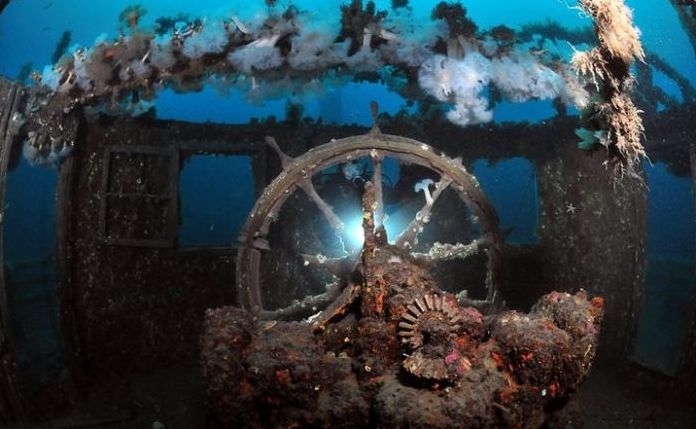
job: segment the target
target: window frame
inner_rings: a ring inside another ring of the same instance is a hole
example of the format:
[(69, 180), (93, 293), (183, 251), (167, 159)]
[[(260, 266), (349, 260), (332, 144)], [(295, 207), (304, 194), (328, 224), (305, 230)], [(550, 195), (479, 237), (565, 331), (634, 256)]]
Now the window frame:
[[(180, 154), (176, 147), (170, 146), (164, 147), (140, 145), (113, 145), (104, 148), (99, 219), (99, 233), (104, 243), (108, 245), (134, 247), (170, 248), (175, 247), (178, 224), (179, 186)], [(137, 199), (152, 198), (168, 199), (168, 213), (166, 219), (166, 238), (128, 238), (112, 237), (108, 235), (108, 198), (114, 197), (125, 196)], [(140, 154), (168, 157), (170, 161), (168, 174), (169, 192), (161, 194), (149, 194), (127, 193), (109, 192), (109, 185), (113, 170), (111, 166), (112, 159), (115, 154), (135, 155)]]
[[(183, 169), (183, 162), (187, 156), (199, 155), (250, 156), (252, 172), (255, 182), (255, 198), (259, 197), (267, 185), (267, 147), (264, 143), (256, 141), (237, 142), (215, 139), (202, 141), (198, 140), (182, 140), (166, 146), (130, 145), (114, 145), (104, 147), (99, 216), (99, 233), (104, 244), (115, 246), (158, 248), (172, 248), (182, 253), (201, 252), (212, 253), (218, 255), (236, 254), (239, 242), (233, 242), (226, 246), (213, 245), (181, 246), (178, 239), (181, 220), (180, 193), (180, 176)], [(108, 198), (125, 194), (109, 191), (109, 186), (113, 171), (112, 167), (112, 157), (117, 154), (124, 154), (128, 155), (141, 154), (167, 157), (171, 160), (168, 173), (169, 192), (165, 194), (144, 194), (130, 193), (126, 195), (137, 199), (148, 198), (168, 199), (168, 215), (166, 221), (166, 238), (145, 239), (112, 237), (108, 236)]]

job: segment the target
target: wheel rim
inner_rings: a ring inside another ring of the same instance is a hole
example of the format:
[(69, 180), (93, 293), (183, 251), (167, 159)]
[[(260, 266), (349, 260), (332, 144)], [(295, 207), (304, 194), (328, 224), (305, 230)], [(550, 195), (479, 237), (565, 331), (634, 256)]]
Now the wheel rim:
[[(370, 133), (336, 140), (317, 147), (296, 158), (291, 158), (282, 153), (273, 139), (267, 139), (272, 147), (278, 151), (283, 163), (283, 170), (267, 187), (255, 204), (242, 230), (236, 266), (237, 298), (239, 306), (253, 312), (263, 318), (273, 317), (264, 311), (260, 289), (259, 270), (263, 251), (271, 249), (267, 238), (270, 227), (286, 200), (299, 188), (304, 190), (320, 208), (332, 227), (336, 230), (342, 227), (341, 221), (321, 199), (316, 193), (311, 181), (312, 176), (326, 168), (355, 159), (370, 157), (375, 163), (377, 159), (381, 169), (381, 160), (388, 156), (404, 162), (420, 165), (440, 174), (441, 179), (451, 180), (451, 185), (481, 225), (487, 245), (486, 299), (481, 302), (486, 308), (498, 308), (499, 298), (502, 240), (496, 211), (486, 198), (476, 178), (466, 171), (460, 160), (450, 158), (426, 144), (416, 140), (394, 135), (383, 134), (375, 127)], [(383, 209), (382, 201), (377, 210)]]

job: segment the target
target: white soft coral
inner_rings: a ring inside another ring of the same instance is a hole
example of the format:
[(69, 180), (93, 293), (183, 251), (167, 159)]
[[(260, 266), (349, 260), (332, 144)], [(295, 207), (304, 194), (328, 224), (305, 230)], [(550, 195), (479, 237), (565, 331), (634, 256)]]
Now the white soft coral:
[(53, 91), (55, 91), (59, 88), (60, 82), (62, 78), (62, 74), (56, 70), (54, 66), (50, 65), (46, 65), (43, 69), (40, 82), (43, 86), (47, 87)]
[(238, 70), (247, 75), (253, 75), (255, 71), (261, 71), (275, 68), (281, 65), (284, 60), (277, 48), (273, 46), (259, 46), (250, 44), (235, 50), (228, 55), (228, 61)]
[(447, 112), (446, 116), (448, 120), (458, 125), (463, 126), (489, 122), (493, 119), (493, 112), (488, 107), (488, 99), (477, 97), (475, 98), (458, 98), (454, 108)]
[(219, 20), (213, 20), (205, 22), (200, 30), (187, 37), (182, 48), (182, 53), (189, 58), (193, 59), (197, 59), (206, 54), (213, 54), (223, 52), (229, 41), (229, 36), (226, 28), (223, 22)]
[(564, 92), (565, 83), (563, 77), (538, 61), (538, 59), (529, 54), (515, 53), (499, 59), (492, 60), (493, 81), (506, 98), (514, 102), (522, 102), (532, 99), (554, 99)]
[(490, 61), (478, 53), (471, 53), (462, 60), (455, 60), (438, 54), (432, 57), (422, 65), (419, 71), (419, 84), (426, 92), (441, 101), (452, 101), (457, 97), (476, 97), (490, 81)]
[(447, 115), (449, 120), (462, 126), (485, 122), (492, 120), (492, 113), (488, 108), (488, 100), (482, 93), (490, 81), (491, 75), (491, 62), (478, 52), (471, 52), (460, 60), (448, 58), (441, 55), (436, 55), (422, 65), (419, 71), (419, 85), (429, 94), (441, 101), (454, 103), (454, 108)]
[(345, 56), (345, 50), (334, 43), (339, 35), (340, 27), (340, 15), (336, 15), (335, 8), (317, 6), (318, 10), (314, 8), (311, 12), (305, 11), (298, 13), (294, 21), (297, 28), (296, 33), (290, 37), (291, 48), (288, 58), (289, 65), (296, 70), (319, 70), (328, 68), (343, 61)]
[(332, 32), (322, 28), (314, 28), (308, 25), (303, 27), (303, 31), (298, 35), (291, 37), (291, 50), (288, 56), (288, 62), (293, 69), (300, 70), (311, 70), (324, 69), (334, 65), (339, 61), (334, 48), (334, 41), (337, 36), (337, 32)]
[(388, 15), (383, 24), (385, 31), (380, 35), (388, 41), (380, 46), (380, 50), (389, 63), (395, 64), (404, 63), (413, 67), (419, 66), (432, 55), (431, 49), (437, 42), (439, 38), (444, 38), (447, 33), (446, 24), (441, 20), (424, 19), (414, 16), (413, 10), (406, 8), (400, 8)]

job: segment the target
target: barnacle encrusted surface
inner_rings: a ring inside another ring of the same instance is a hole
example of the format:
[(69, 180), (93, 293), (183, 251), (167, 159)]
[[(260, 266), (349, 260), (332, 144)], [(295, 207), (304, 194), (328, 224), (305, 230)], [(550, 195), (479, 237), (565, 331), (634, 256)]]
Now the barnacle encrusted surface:
[(586, 292), (581, 291), (573, 295), (568, 293), (554, 292), (545, 295), (532, 307), (531, 314), (542, 315), (552, 320), (554, 324), (568, 333), (572, 339), (573, 347), (578, 355), (582, 355), (580, 362), (585, 369), (589, 369), (594, 358), (599, 335), (598, 326), (602, 323), (603, 315), (604, 299), (600, 297), (588, 299)]
[(426, 379), (441, 380), (448, 378), (448, 374), (447, 367), (444, 361), (444, 357), (427, 357), (420, 349), (404, 360), (403, 367), (406, 371), (415, 376)]
[[(539, 428), (549, 422), (560, 404), (564, 404), (586, 376), (598, 336), (603, 304), (600, 298), (588, 299), (584, 292), (573, 295), (555, 292), (542, 297), (528, 314), (510, 311), (491, 316), (485, 328), (482, 316), (475, 310), (452, 304), (447, 293), (422, 292), (403, 306), (414, 305), (418, 311), (406, 310), (409, 318), (397, 319), (356, 316), (352, 313), (332, 322), (321, 333), (314, 333), (309, 326), (297, 323), (257, 321), (247, 312), (229, 307), (207, 312), (203, 343), (202, 364), (212, 421), (224, 427), (270, 428), (307, 427), (369, 428), (450, 428)], [(418, 331), (424, 334), (420, 340), (397, 334)], [(408, 342), (398, 347), (397, 338), (414, 340), (415, 351)], [(409, 320), (412, 327), (397, 327), (402, 320)], [(484, 329), (491, 333), (484, 337)]]

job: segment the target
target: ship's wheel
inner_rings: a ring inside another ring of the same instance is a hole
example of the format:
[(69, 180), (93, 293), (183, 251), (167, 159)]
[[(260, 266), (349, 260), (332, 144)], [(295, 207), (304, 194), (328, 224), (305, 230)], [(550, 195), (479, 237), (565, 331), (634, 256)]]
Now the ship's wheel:
[[(330, 258), (319, 255), (301, 255), (305, 265), (319, 266), (329, 271), (336, 279), (323, 293), (307, 296), (281, 308), (267, 309), (262, 301), (261, 262), (265, 253), (271, 251), (269, 233), (272, 223), (277, 220), (287, 200), (297, 189), (301, 189), (317, 207), (337, 236), (344, 241), (348, 241), (346, 225), (328, 203), (318, 193), (312, 180), (313, 176), (333, 166), (362, 158), (369, 158), (372, 165), (371, 189), (374, 193), (374, 206), (367, 208), (363, 207), (363, 217), (374, 218), (374, 229), (379, 236), (385, 217), (382, 172), (384, 158), (394, 158), (403, 163), (419, 165), (438, 175), (439, 179), (430, 186), (424, 186), (425, 202), (405, 228), (396, 236), (391, 245), (410, 253), (419, 259), (435, 264), (441, 261), (468, 257), (477, 253), (486, 252), (485, 299), (465, 302), (483, 309), (497, 308), (499, 301), (499, 288), (503, 239), (499, 229), (497, 213), (484, 195), (476, 178), (466, 171), (460, 160), (451, 158), (419, 141), (395, 135), (383, 134), (377, 125), (377, 103), (371, 105), (374, 125), (370, 133), (335, 140), (312, 149), (297, 158), (291, 158), (282, 152), (273, 137), (267, 137), (266, 141), (280, 156), (283, 170), (265, 190), (257, 201), (242, 229), (236, 267), (237, 295), (238, 304), (263, 319), (301, 319), (335, 306), (352, 286), (352, 272), (359, 268), (359, 252), (347, 253), (340, 257)], [(415, 253), (414, 246), (439, 197), (448, 188), (455, 190), (479, 225), (479, 236), (469, 243), (435, 243), (425, 252)]]

